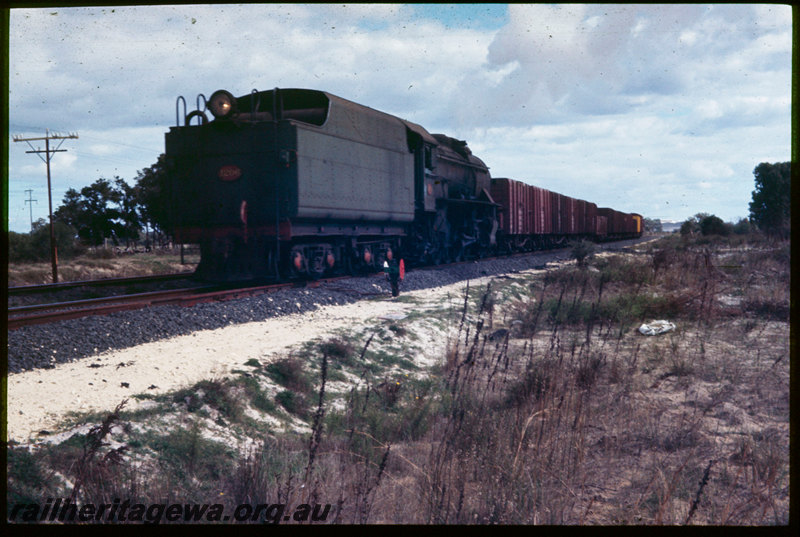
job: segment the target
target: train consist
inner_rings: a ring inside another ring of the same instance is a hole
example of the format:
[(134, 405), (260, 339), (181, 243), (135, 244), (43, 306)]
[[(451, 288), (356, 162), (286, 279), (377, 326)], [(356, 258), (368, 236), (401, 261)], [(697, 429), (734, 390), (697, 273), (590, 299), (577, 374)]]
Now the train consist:
[(196, 110), (187, 114), (185, 100), (179, 96), (176, 106), (176, 124), (166, 135), (166, 160), (175, 240), (200, 245), (201, 260), (196, 273), (205, 280), (230, 281), (270, 278), (319, 277), (327, 274), (378, 271), (385, 261), (400, 256), (410, 264), (431, 264), (555, 246), (574, 239), (611, 240), (641, 236), (642, 216), (622, 213), (510, 179), (492, 179), (485, 163), (472, 154), (466, 143), (440, 134), (432, 134), (416, 124), (315, 89), (277, 89), (236, 97), (221, 89), (206, 99), (199, 95)]
[(595, 240), (616, 240), (639, 237), (642, 233), (642, 216), (635, 213), (623, 213), (610, 208), (599, 208), (594, 203), (577, 199), (511, 179), (499, 178), (492, 180), (491, 196), (502, 208), (498, 216), (503, 239), (502, 250), (519, 251), (547, 248), (562, 244), (566, 241), (585, 238)]

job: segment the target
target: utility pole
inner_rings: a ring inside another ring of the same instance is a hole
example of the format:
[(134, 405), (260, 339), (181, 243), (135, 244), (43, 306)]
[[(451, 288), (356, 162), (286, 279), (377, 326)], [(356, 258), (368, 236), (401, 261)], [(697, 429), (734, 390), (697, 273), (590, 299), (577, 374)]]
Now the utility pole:
[[(27, 142), (32, 150), (25, 152), (37, 154), (46, 163), (48, 191), (50, 229), (51, 261), (52, 269), (53, 283), (58, 283), (58, 278), (57, 267), (58, 263), (57, 258), (57, 247), (55, 239), (52, 204), (51, 181), (50, 163), (51, 159), (51, 153), (62, 152), (66, 152), (66, 149), (61, 150), (60, 147), (65, 139), (78, 139), (78, 134), (61, 135), (57, 134), (49, 135), (49, 129), (46, 129), (46, 136), (37, 138), (22, 138), (16, 135), (13, 139), (14, 142)], [(45, 140), (45, 150), (38, 149), (34, 149), (30, 142)], [(55, 149), (50, 149), (50, 140), (61, 140)], [(46, 157), (42, 158), (41, 153), (45, 153)]]
[(32, 202), (38, 202), (38, 200), (31, 199), (32, 194), (33, 190), (32, 189), (28, 189), (24, 191), (29, 194), (29, 198), (24, 202), (30, 204), (30, 215), (31, 231), (33, 231), (32, 209)]

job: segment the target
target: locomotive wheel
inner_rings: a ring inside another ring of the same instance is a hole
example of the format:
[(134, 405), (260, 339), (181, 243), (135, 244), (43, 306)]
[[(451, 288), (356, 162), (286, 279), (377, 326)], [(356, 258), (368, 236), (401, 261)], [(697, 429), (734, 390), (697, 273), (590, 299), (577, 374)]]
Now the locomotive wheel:
[(314, 260), (309, 258), (307, 249), (304, 246), (298, 245), (291, 248), (288, 258), (288, 269), (290, 279), (300, 279), (312, 277)]

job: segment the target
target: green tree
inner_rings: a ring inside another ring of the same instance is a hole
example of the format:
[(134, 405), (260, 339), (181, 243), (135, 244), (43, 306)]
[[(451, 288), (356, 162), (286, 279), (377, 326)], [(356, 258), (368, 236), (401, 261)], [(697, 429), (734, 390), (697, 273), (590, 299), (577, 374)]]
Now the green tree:
[(644, 230), (651, 232), (662, 232), (663, 230), (662, 223), (660, 219), (644, 218), (643, 222)]
[(791, 179), (790, 162), (784, 162), (775, 164), (761, 163), (754, 169), (755, 189), (752, 193), (752, 201), (749, 206), (751, 220), (760, 229), (770, 235), (788, 236), (790, 224), (790, 206), (791, 202), (790, 191)]
[(729, 226), (724, 223), (722, 219), (714, 215), (708, 215), (700, 220), (699, 225), (701, 234), (705, 236), (710, 235), (721, 235), (726, 236), (730, 234), (732, 226)]
[[(8, 232), (9, 241), (8, 258), (10, 262), (35, 262), (46, 261), (50, 259), (50, 233), (49, 226), (44, 219), (40, 219), (33, 223), (33, 230), (29, 233)], [(82, 252), (76, 242), (77, 233), (74, 228), (60, 221), (54, 221), (54, 232), (59, 258), (69, 258)]]
[(710, 215), (707, 213), (697, 213), (696, 215), (688, 219), (682, 223), (680, 230), (680, 234), (684, 235), (700, 233), (701, 230), (700, 225), (701, 222)]
[(120, 213), (120, 222), (122, 227), (118, 236), (120, 239), (124, 239), (128, 245), (131, 240), (135, 241), (139, 239), (139, 233), (142, 227), (140, 212), (140, 206), (138, 202), (138, 191), (136, 187), (132, 187), (123, 180), (117, 177), (114, 184), (120, 195), (118, 209)]
[(164, 154), (161, 154), (153, 166), (141, 170), (135, 179), (136, 199), (139, 207), (142, 223), (158, 231), (167, 232), (171, 231), (171, 208), (169, 200), (169, 188), (168, 173)]
[(751, 228), (750, 221), (745, 218), (740, 218), (733, 227), (733, 232), (738, 235), (745, 235), (751, 232)]
[(707, 213), (698, 213), (682, 223), (680, 230), (681, 235), (697, 234), (701, 234), (705, 236), (710, 235), (729, 235), (732, 231), (733, 226), (724, 222), (717, 216)]
[(67, 191), (61, 205), (54, 214), (54, 219), (61, 221), (77, 229), (78, 235), (87, 245), (102, 245), (104, 238), (110, 238), (117, 242), (119, 238), (126, 238), (128, 231), (125, 224), (125, 214), (122, 208), (124, 194), (120, 190), (118, 185), (121, 179), (116, 177), (114, 182), (101, 178), (91, 185), (82, 188), (80, 193), (71, 188)]
[(77, 190), (70, 188), (65, 194), (61, 204), (56, 210), (54, 214), (54, 220), (63, 222), (76, 228), (81, 221), (81, 217), (83, 210), (81, 199), (81, 195)]

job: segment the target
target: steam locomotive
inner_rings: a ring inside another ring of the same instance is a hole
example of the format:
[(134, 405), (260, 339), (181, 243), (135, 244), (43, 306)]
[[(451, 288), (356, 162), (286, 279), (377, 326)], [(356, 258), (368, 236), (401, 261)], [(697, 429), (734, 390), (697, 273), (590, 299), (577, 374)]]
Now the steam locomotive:
[(485, 162), (474, 156), (465, 142), (440, 134), (432, 134), (416, 124), (316, 89), (276, 89), (235, 97), (225, 89), (214, 92), (208, 99), (199, 94), (196, 109), (188, 113), (184, 97), (176, 101), (176, 125), (164, 136), (174, 238), (179, 242), (200, 244), (201, 256), (196, 276), (217, 282), (258, 279), (317, 278), (327, 274), (379, 271), (385, 261), (400, 256), (409, 264), (435, 264), (482, 257), (494, 253), (544, 248), (582, 237), (597, 240), (641, 236), (641, 215), (621, 213), (509, 179), (492, 179)]

